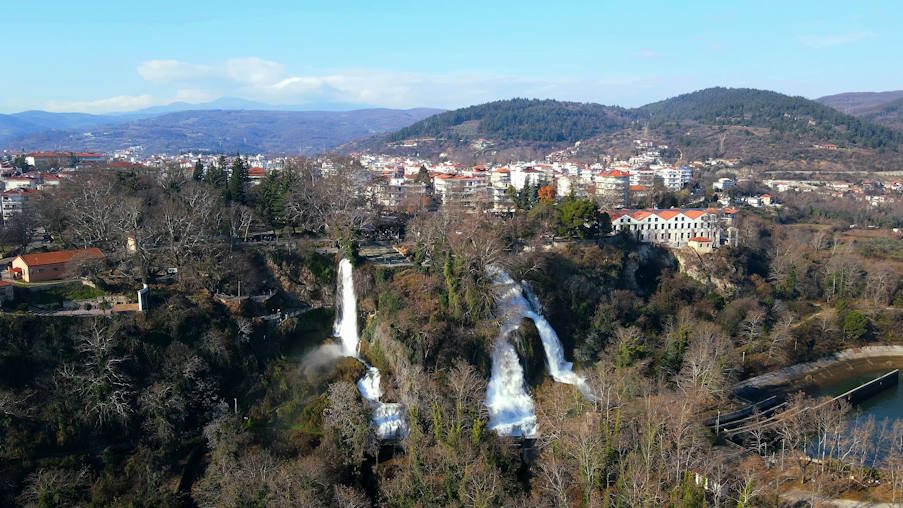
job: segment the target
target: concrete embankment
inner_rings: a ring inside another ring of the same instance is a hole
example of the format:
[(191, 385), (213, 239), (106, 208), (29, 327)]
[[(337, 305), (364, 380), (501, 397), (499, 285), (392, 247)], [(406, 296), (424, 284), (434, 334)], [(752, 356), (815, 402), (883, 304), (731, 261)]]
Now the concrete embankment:
[(824, 375), (834, 377), (843, 372), (847, 372), (852, 375), (864, 371), (877, 371), (882, 369), (891, 370), (903, 366), (903, 345), (892, 345), (890, 346), (868, 346), (844, 350), (816, 361), (794, 365), (765, 374), (748, 379), (737, 384), (732, 391), (736, 393), (752, 389), (770, 389), (778, 387), (797, 387), (814, 381), (817, 377)]

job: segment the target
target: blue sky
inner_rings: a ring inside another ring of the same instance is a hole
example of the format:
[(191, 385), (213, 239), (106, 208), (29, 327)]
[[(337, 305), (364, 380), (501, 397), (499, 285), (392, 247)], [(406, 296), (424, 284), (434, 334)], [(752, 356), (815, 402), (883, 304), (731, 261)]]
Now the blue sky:
[(903, 4), (895, 2), (764, 1), (752, 2), (643, 2), (421, 1), (316, 2), (242, 1), (110, 1), (4, 0), (0, 5), (3, 22), (0, 60), (6, 71), (0, 81), (0, 113), (32, 109), (94, 112), (125, 111), (179, 101), (202, 102), (226, 96), (277, 104), (343, 103), (393, 107), (456, 107), (514, 96), (586, 101), (633, 106), (710, 86), (747, 86), (812, 97), (847, 91), (902, 89)]

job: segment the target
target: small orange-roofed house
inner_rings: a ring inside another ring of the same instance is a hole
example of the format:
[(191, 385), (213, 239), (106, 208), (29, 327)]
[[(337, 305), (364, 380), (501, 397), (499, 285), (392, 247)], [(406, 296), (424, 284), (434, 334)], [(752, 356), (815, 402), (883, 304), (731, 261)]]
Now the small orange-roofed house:
[(14, 276), (26, 282), (36, 282), (66, 279), (74, 276), (81, 265), (85, 263), (104, 259), (104, 254), (97, 248), (88, 248), (19, 255), (13, 260), (11, 270)]

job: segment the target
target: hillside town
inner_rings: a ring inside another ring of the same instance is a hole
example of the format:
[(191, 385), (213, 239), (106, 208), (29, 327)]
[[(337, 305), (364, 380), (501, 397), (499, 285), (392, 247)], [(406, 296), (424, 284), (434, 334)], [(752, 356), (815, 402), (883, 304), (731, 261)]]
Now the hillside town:
[[(368, 194), (374, 205), (390, 210), (436, 209), (511, 214), (517, 209), (517, 194), (540, 189), (556, 199), (571, 197), (591, 200), (612, 219), (613, 234), (625, 230), (640, 240), (675, 247), (691, 246), (705, 251), (738, 242), (733, 217), (744, 208), (779, 208), (782, 195), (805, 193), (868, 203), (872, 206), (892, 205), (903, 195), (903, 180), (874, 175), (863, 179), (832, 180), (800, 178), (788, 179), (762, 178), (745, 170), (740, 158), (718, 158), (682, 163), (667, 160), (661, 155), (669, 146), (637, 139), (632, 154), (622, 159), (606, 155), (593, 164), (574, 162), (553, 152), (546, 160), (467, 165), (445, 160), (432, 160), (364, 153), (354, 157), (361, 167), (362, 191)], [(52, 189), (81, 170), (100, 169), (107, 171), (140, 170), (161, 176), (173, 171), (198, 175), (218, 167), (228, 176), (236, 155), (208, 154), (144, 155), (140, 147), (107, 154), (67, 152), (3, 153), (0, 159), (0, 176), (3, 224), (12, 226), (44, 189)], [(247, 169), (247, 184), (252, 187), (283, 170), (290, 158), (261, 155), (239, 155)], [(320, 173), (327, 174), (335, 168), (332, 159), (322, 156), (317, 162)]]

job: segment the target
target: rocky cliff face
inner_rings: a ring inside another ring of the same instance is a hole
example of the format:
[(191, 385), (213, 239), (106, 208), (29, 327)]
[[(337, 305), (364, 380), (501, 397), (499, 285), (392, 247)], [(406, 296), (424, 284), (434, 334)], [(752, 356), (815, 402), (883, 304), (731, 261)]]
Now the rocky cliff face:
[(284, 292), (294, 296), (313, 307), (317, 308), (334, 306), (335, 302), (334, 290), (330, 290), (330, 286), (324, 286), (309, 267), (299, 263), (292, 263), (285, 261), (277, 262), (267, 257), (266, 261), (268, 269), (272, 272), (273, 276)]
[(731, 294), (738, 288), (728, 277), (736, 270), (732, 267), (727, 265), (723, 259), (714, 254), (700, 254), (689, 248), (673, 249), (674, 256), (677, 260), (680, 272), (688, 276), (723, 295)]

